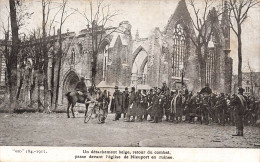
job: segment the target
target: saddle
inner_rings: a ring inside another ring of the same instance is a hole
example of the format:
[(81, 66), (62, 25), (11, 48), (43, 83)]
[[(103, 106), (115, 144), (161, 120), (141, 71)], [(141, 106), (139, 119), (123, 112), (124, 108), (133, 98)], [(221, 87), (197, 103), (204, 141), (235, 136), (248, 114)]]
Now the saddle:
[(80, 102), (84, 102), (85, 101), (87, 96), (82, 92), (80, 91), (76, 91), (77, 93), (78, 98)]

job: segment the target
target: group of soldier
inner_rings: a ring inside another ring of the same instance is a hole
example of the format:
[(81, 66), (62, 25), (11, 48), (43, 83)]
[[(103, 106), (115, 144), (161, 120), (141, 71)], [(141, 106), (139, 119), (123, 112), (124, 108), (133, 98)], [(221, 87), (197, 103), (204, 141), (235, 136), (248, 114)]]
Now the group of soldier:
[(123, 92), (120, 91), (118, 86), (115, 86), (115, 90), (112, 96), (111, 104), (110, 101), (110, 95), (108, 91), (104, 91), (98, 90), (99, 97), (96, 99), (101, 103), (103, 111), (103, 119), (101, 123), (105, 123), (105, 117), (108, 112), (108, 108), (110, 103), (110, 111), (115, 114), (114, 122), (122, 118), (123, 118), (125, 122), (141, 122), (145, 120), (155, 123), (162, 122), (163, 118), (167, 121), (177, 123), (185, 121), (190, 123), (199, 122), (208, 125), (211, 123), (216, 123), (223, 126), (227, 124), (236, 125), (237, 131), (236, 136), (243, 136), (243, 125), (246, 123), (254, 124), (260, 117), (259, 102), (254, 99), (254, 97), (248, 97), (243, 95), (244, 89), (239, 87), (238, 94), (231, 95), (222, 93), (218, 94), (214, 94), (208, 85), (199, 92), (194, 94), (186, 89), (182, 90), (170, 90), (164, 81), (162, 88), (155, 87), (148, 90), (136, 90), (135, 87), (131, 87), (131, 91), (126, 87)]
[(130, 93), (126, 87), (125, 91), (121, 92), (116, 85), (115, 90), (113, 95), (110, 109), (112, 113), (115, 113), (114, 121), (119, 120), (123, 114), (124, 122), (141, 122), (146, 119), (152, 123), (162, 122), (164, 116), (166, 121), (178, 123), (184, 121), (192, 123), (197, 121), (207, 125), (211, 123), (216, 123), (223, 126), (227, 124), (236, 125), (237, 129), (237, 133), (234, 135), (243, 136), (243, 126), (245, 123), (249, 124), (253, 124), (260, 118), (259, 101), (257, 101), (252, 97), (243, 96), (244, 88), (238, 88), (238, 94), (231, 95), (222, 93), (218, 94), (214, 94), (208, 86), (208, 85), (199, 92), (194, 94), (186, 89), (182, 90), (173, 91), (168, 88), (164, 82), (161, 88), (154, 87), (147, 92), (147, 90), (137, 90), (132, 86)]

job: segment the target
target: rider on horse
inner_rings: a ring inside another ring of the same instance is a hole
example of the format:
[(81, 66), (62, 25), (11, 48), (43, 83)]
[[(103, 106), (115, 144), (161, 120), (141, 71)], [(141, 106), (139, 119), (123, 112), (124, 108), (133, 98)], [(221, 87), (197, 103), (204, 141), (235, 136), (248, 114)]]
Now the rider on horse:
[(88, 91), (87, 87), (85, 83), (85, 78), (83, 77), (81, 77), (81, 79), (77, 84), (75, 88), (75, 89), (78, 93), (79, 95), (84, 97), (84, 99), (87, 95)]

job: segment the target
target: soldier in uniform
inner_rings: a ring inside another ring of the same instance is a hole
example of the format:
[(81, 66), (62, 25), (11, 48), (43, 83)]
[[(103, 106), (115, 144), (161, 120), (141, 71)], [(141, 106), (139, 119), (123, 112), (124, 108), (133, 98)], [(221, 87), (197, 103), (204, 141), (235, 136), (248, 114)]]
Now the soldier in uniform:
[(243, 127), (244, 129), (243, 122), (244, 114), (247, 108), (247, 106), (246, 97), (243, 95), (244, 89), (240, 87), (238, 90), (238, 94), (233, 96), (232, 100), (231, 98), (231, 103), (229, 103), (233, 106), (234, 106), (235, 119), (236, 129), (236, 134), (232, 136), (243, 136)]
[(126, 118), (126, 114), (128, 109), (129, 103), (129, 95), (128, 88), (126, 87), (124, 92), (123, 93), (123, 104), (122, 102), (123, 107), (121, 108), (123, 108), (124, 120)]
[(197, 107), (198, 107), (199, 103), (198, 101), (198, 105), (197, 104), (196, 99), (197, 101), (197, 97), (196, 95), (192, 95), (192, 94), (191, 92), (191, 97), (188, 103), (189, 117), (189, 123), (194, 123), (195, 121), (195, 117), (197, 116), (196, 111)]
[[(129, 107), (128, 109), (126, 118), (128, 118), (124, 121), (127, 122), (134, 122), (135, 120), (135, 116), (137, 116), (137, 105), (136, 101), (137, 95), (136, 97), (135, 87), (133, 87), (132, 86), (131, 91), (129, 98)], [(131, 121), (130, 118), (132, 115), (133, 117), (133, 118)]]
[(101, 122), (100, 120), (99, 124), (105, 123), (105, 121), (107, 114), (108, 107), (110, 100), (110, 99), (106, 90), (102, 91), (104, 92), (100, 91), (99, 90), (98, 95), (97, 100), (99, 104), (99, 109), (101, 117)]
[(144, 113), (144, 119), (147, 120), (148, 112), (147, 113), (148, 103), (148, 97), (146, 91), (147, 90), (143, 90), (143, 92), (141, 102)]
[(165, 111), (166, 121), (169, 121), (170, 119), (170, 109), (171, 101), (172, 99), (170, 93), (170, 91), (169, 88), (166, 92), (165, 96), (164, 109)]
[(174, 115), (176, 119), (176, 121), (177, 123), (182, 120), (183, 102), (182, 103), (183, 99), (183, 98), (181, 90), (179, 90), (178, 93), (173, 100), (172, 104), (171, 105), (171, 111)]
[(77, 91), (79, 95), (84, 97), (84, 100), (87, 95), (88, 91), (88, 90), (86, 85), (84, 81), (85, 81), (85, 79), (83, 76), (80, 81), (76, 84), (75, 90)]
[(151, 115), (151, 111), (152, 105), (151, 107), (152, 101), (152, 100), (154, 93), (152, 87), (149, 91), (149, 94), (147, 96), (147, 100), (148, 104), (147, 113), (148, 114), (150, 115), (150, 119), (147, 121), (152, 121), (153, 119), (153, 117)]
[(136, 98), (137, 108), (137, 121), (142, 121), (142, 117), (144, 114), (144, 110), (142, 102), (143, 103), (142, 97), (141, 90), (139, 89), (136, 94)]
[[(164, 111), (165, 97), (164, 93), (160, 90), (162, 89), (158, 89), (159, 102), (158, 106), (159, 104), (158, 111), (158, 122), (162, 122), (163, 114), (164, 116)], [(165, 92), (166, 94), (166, 91)]]
[(176, 95), (176, 90), (171, 90), (170, 97), (170, 117), (169, 121), (172, 122), (174, 121), (174, 109), (173, 104), (174, 106), (174, 100), (177, 94)]
[(217, 113), (216, 106), (217, 98), (216, 94), (212, 93), (210, 96), (210, 101), (211, 115), (212, 121), (215, 123), (217, 123)]
[(122, 103), (123, 96), (122, 98), (122, 93), (119, 91), (118, 86), (115, 86), (115, 91), (113, 95), (114, 102), (113, 107), (113, 112), (115, 112), (115, 117), (114, 121), (119, 120), (119, 118), (121, 118), (122, 109), (122, 105), (123, 101)]
[(218, 121), (219, 124), (224, 126), (225, 124), (225, 116), (227, 109), (227, 101), (226, 101), (224, 93), (221, 93), (217, 101), (216, 106), (217, 115)]
[(162, 94), (165, 94), (168, 88), (166, 84), (166, 80), (165, 82), (164, 80), (163, 85), (161, 89)]
[(151, 105), (151, 110), (150, 114), (153, 118), (154, 119), (150, 122), (153, 123), (158, 123), (158, 120), (160, 116), (159, 111), (159, 94), (158, 96), (157, 91), (154, 91), (153, 94)]
[[(200, 107), (202, 113), (201, 116), (202, 114), (204, 124), (208, 125), (209, 123), (209, 114), (210, 98), (209, 94), (205, 93), (202, 95)], [(201, 122), (202, 124), (202, 121)]]

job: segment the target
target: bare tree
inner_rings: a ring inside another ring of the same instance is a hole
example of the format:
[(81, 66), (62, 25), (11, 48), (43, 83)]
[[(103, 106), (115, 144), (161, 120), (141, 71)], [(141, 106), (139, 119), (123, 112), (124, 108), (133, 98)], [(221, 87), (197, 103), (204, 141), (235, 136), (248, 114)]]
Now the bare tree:
[(194, 0), (190, 0), (190, 4), (193, 10), (194, 16), (195, 14), (195, 20), (191, 19), (194, 30), (195, 30), (196, 36), (193, 36), (191, 32), (192, 32), (192, 29), (189, 29), (190, 33), (189, 37), (194, 45), (196, 49), (196, 55), (197, 53), (200, 68), (200, 72), (201, 86), (205, 86), (206, 82), (206, 59), (208, 55), (208, 46), (209, 42), (211, 39), (214, 29), (214, 25), (218, 20), (219, 17), (222, 13), (222, 9), (216, 10), (213, 11), (215, 12), (210, 12), (214, 10), (211, 10), (211, 9), (215, 0), (204, 0), (204, 7), (201, 11), (198, 6), (197, 8)]
[[(22, 35), (25, 40), (25, 35), (24, 33), (20, 33), (19, 31), (26, 26), (27, 20), (31, 18), (31, 15), (34, 14), (26, 11), (27, 7), (24, 2), (23, 0), (18, 0), (20, 1), (15, 1), (16, 22), (18, 30), (18, 40), (17, 49), (15, 49), (16, 52), (16, 50), (19, 52), (17, 53), (16, 54), (16, 58), (12, 58), (10, 51), (10, 47), (11, 47), (11, 51), (13, 47), (11, 45), (13, 44), (9, 39), (12, 33), (10, 33), (10, 21), (9, 21), (11, 13), (7, 6), (6, 7), (7, 13), (8, 11), (7, 25), (6, 27), (3, 21), (2, 24), (2, 30), (4, 31), (5, 39), (5, 44), (4, 53), (7, 70), (6, 80), (7, 86), (6, 85), (7, 91), (5, 92), (10, 92), (11, 90), (9, 89), (10, 83), (10, 76), (12, 75), (10, 70), (11, 66), (12, 63), (16, 64), (16, 66), (25, 60), (21, 59), (26, 57), (20, 54), (22, 53), (20, 52), (23, 48), (23, 46), (21, 42)], [(18, 99), (21, 91), (21, 88), (23, 84), (23, 79), (24, 78), (20, 77), (18, 89), (14, 90), (15, 91), (16, 91), (15, 97), (16, 95), (16, 99)], [(16, 68), (16, 76), (19, 72)], [(16, 62), (12, 62), (14, 61), (11, 59), (16, 59)], [(18, 84), (18, 83), (19, 82), (15, 83)]]
[(230, 24), (231, 28), (237, 37), (238, 45), (238, 86), (241, 87), (242, 85), (242, 26), (243, 22), (247, 19), (249, 10), (253, 7), (257, 5), (259, 2), (256, 0), (229, 0), (229, 6)]
[[(52, 88), (49, 94), (49, 86), (48, 84), (49, 76), (54, 77), (49, 74), (48, 73), (49, 54), (49, 50), (48, 50), (52, 44), (54, 47), (54, 43), (51, 43), (50, 32), (51, 29), (56, 17), (58, 13), (62, 10), (63, 6), (60, 7), (60, 8), (53, 17), (53, 19), (50, 19), (50, 13), (53, 8), (52, 7), (54, 2), (50, 0), (42, 0), (42, 23), (42, 42), (41, 40), (42, 46), (42, 52), (44, 63), (43, 71), (44, 77), (43, 86), (44, 84), (44, 108), (46, 112), (47, 110), (47, 109), (50, 105), (49, 106), (49, 101), (51, 98), (51, 103), (52, 105), (53, 97), (54, 86), (52, 86), (53, 90)], [(47, 34), (48, 32), (48, 28), (49, 30), (49, 38)], [(47, 25), (48, 25), (49, 24), (49, 29)]]
[(12, 39), (12, 43), (10, 56), (8, 58), (7, 70), (9, 87), (10, 93), (10, 112), (13, 112), (16, 107), (17, 102), (16, 98), (17, 82), (17, 54), (19, 51), (19, 47), (18, 26), (16, 9), (16, 5), (17, 1), (13, 0), (11, 0), (9, 1), (10, 9), (10, 17), (11, 23)]
[(42, 81), (41, 78), (43, 71), (44, 64), (43, 59), (43, 57), (41, 53), (42, 51), (42, 41), (41, 37), (42, 37), (41, 33), (41, 29), (39, 28), (38, 30), (34, 30), (32, 36), (32, 41), (34, 42), (33, 47), (35, 55), (35, 57), (33, 61), (33, 65), (35, 72), (35, 82), (37, 82), (37, 103), (38, 111), (40, 111), (40, 107), (44, 107), (41, 101), (41, 85)]
[(46, 107), (47, 108), (48, 106), (48, 99), (49, 101), (48, 92), (48, 63), (49, 59), (48, 56), (47, 39), (47, 34), (46, 30), (49, 17), (50, 13), (51, 0), (43, 0), (41, 1), (42, 3), (42, 52), (44, 63), (44, 67), (43, 71), (44, 75), (44, 79), (43, 83), (44, 87), (44, 108), (47, 113)]
[(61, 15), (60, 19), (58, 38), (59, 36), (58, 40), (59, 42), (58, 59), (58, 69), (57, 80), (56, 93), (55, 106), (55, 110), (57, 109), (58, 103), (59, 92), (60, 82), (60, 77), (62, 61), (63, 54), (62, 43), (62, 28), (68, 17), (69, 17), (76, 12), (75, 10), (72, 12), (67, 11), (66, 9), (68, 2), (68, 0), (62, 0), (61, 9), (60, 7), (61, 11)]
[(92, 1), (94, 0), (89, 0), (90, 13), (88, 13), (86, 8), (85, 8), (84, 12), (80, 12), (77, 10), (85, 19), (87, 22), (87, 27), (90, 33), (91, 39), (91, 45), (92, 51), (91, 49), (92, 57), (92, 87), (95, 87), (95, 79), (97, 71), (97, 57), (98, 53), (100, 50), (102, 42), (109, 37), (112, 33), (117, 32), (122, 32), (118, 30), (120, 29), (115, 27), (113, 28), (106, 28), (107, 23), (111, 21), (112, 21), (113, 18), (119, 14), (119, 10), (111, 11), (110, 9), (110, 5), (106, 5), (102, 0)]

